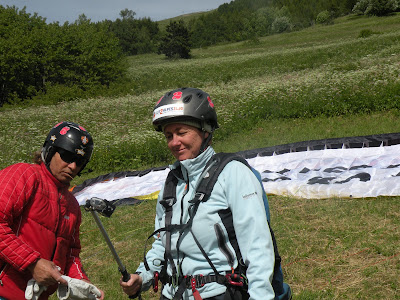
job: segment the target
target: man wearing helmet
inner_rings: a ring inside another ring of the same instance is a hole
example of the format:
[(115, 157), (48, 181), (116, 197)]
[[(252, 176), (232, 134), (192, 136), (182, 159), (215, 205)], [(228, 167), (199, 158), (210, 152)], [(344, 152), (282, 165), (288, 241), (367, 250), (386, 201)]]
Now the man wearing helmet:
[[(153, 114), (153, 124), (156, 130), (164, 133), (170, 151), (177, 160), (170, 168), (176, 183), (175, 198), (165, 199), (167, 180), (158, 198), (156, 213), (154, 241), (152, 248), (146, 255), (145, 260), (127, 282), (119, 281), (126, 295), (134, 295), (148, 289), (154, 281), (154, 273), (163, 283), (161, 299), (212, 299), (216, 300), (237, 299), (275, 299), (275, 294), (271, 284), (274, 266), (274, 251), (272, 239), (268, 227), (262, 196), (263, 192), (260, 183), (252, 171), (242, 163), (235, 161), (229, 162), (221, 172), (207, 201), (200, 203), (197, 210), (193, 212), (193, 200), (196, 196), (196, 190), (201, 179), (207, 176), (203, 170), (215, 153), (211, 145), (213, 131), (218, 128), (217, 116), (210, 96), (202, 90), (191, 88), (183, 88), (166, 93), (156, 104)], [(241, 262), (234, 255), (233, 249), (224, 227), (220, 213), (226, 209), (232, 212), (234, 230), (247, 271), (248, 289), (244, 292), (236, 288), (238, 281), (228, 285), (223, 279), (234, 271)]]
[[(61, 122), (53, 127), (49, 133), (40, 152), (36, 153), (34, 158), (35, 164), (19, 163), (10, 166), (0, 171), (0, 299), (16, 300), (23, 299), (47, 299), (57, 289), (59, 284), (68, 285), (71, 278), (84, 280), (84, 287), (93, 288), (88, 278), (83, 269), (79, 256), (80, 250), (79, 229), (81, 221), (81, 213), (79, 205), (75, 198), (68, 190), (71, 181), (86, 165), (90, 159), (93, 149), (93, 140), (90, 134), (80, 125), (72, 122)], [(96, 288), (96, 295), (98, 299), (104, 299), (104, 293)]]

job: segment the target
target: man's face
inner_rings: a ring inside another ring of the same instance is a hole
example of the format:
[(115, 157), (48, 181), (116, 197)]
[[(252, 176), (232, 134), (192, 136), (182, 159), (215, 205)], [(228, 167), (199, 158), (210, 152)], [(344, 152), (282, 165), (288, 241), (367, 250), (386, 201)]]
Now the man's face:
[(79, 172), (83, 166), (84, 160), (80, 159), (77, 155), (68, 151), (62, 150), (64, 149), (59, 149), (53, 156), (50, 162), (50, 166), (49, 167), (51, 172), (56, 179), (61, 182), (65, 184), (69, 184), (72, 180)]

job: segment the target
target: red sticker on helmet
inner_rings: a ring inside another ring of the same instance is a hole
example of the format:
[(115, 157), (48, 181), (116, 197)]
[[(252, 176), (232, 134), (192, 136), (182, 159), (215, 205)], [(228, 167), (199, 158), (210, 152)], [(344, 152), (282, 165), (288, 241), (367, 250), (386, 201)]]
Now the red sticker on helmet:
[(164, 96), (162, 96), (158, 101), (156, 104), (157, 105), (160, 103)]
[(83, 127), (79, 125), (79, 127), (82, 131), (86, 131), (87, 130)]
[(209, 103), (209, 104), (213, 109), (214, 107), (214, 105), (210, 97), (207, 97), (207, 99)]
[(182, 97), (182, 93), (180, 90), (179, 92), (175, 92), (173, 95), (172, 100), (180, 100)]
[(71, 128), (66, 126), (62, 128), (60, 132), (61, 136), (62, 135), (68, 134), (67, 133), (70, 129)]

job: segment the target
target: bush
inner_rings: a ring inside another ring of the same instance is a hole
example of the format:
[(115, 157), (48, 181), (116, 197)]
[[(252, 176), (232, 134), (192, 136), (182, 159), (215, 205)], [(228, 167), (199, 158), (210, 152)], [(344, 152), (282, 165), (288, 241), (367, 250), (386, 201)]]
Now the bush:
[(328, 24), (332, 23), (332, 17), (329, 11), (325, 10), (324, 10), (317, 15), (316, 19), (316, 23), (319, 24)]
[(293, 26), (292, 25), (289, 17), (285, 16), (281, 17), (277, 17), (274, 21), (272, 25), (272, 32), (275, 33), (281, 33), (291, 31)]
[(371, 15), (382, 16), (387, 15), (396, 11), (399, 7), (399, 1), (397, 0), (359, 0), (353, 8), (353, 12), (358, 14)]
[(371, 15), (382, 16), (387, 15), (396, 11), (398, 7), (398, 0), (369, 0), (370, 4), (365, 12), (366, 15)]
[(366, 38), (374, 34), (372, 30), (368, 29), (365, 29), (361, 30), (358, 37), (361, 38)]
[(361, 15), (363, 15), (367, 9), (369, 4), (369, 0), (359, 0), (355, 5), (352, 10), (355, 13)]

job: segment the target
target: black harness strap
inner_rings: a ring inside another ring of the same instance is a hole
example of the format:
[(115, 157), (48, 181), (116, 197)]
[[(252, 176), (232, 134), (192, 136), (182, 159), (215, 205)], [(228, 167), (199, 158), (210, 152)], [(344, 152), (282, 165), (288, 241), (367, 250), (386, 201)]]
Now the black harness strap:
[[(153, 236), (163, 231), (167, 232), (166, 233), (166, 243), (164, 257), (164, 263), (161, 270), (160, 275), (160, 280), (167, 275), (166, 269), (167, 267), (167, 261), (171, 264), (173, 276), (176, 276), (177, 272), (176, 267), (173, 261), (173, 258), (171, 254), (171, 235), (172, 231), (178, 230), (183, 226), (177, 225), (171, 225), (172, 215), (172, 210), (173, 206), (176, 202), (176, 188), (178, 180), (175, 174), (171, 170), (168, 174), (166, 181), (165, 181), (163, 198), (159, 203), (165, 208), (165, 227), (160, 228), (152, 233), (148, 238), (146, 242)], [(146, 270), (150, 270), (146, 257), (146, 248), (145, 246), (144, 259), (144, 263)]]
[(211, 194), (215, 184), (218, 179), (219, 175), (227, 164), (232, 160), (236, 160), (241, 162), (250, 168), (251, 168), (248, 163), (245, 159), (237, 155), (229, 153), (217, 153), (208, 161), (205, 168), (209, 168), (208, 172), (209, 176), (206, 176), (200, 183), (197, 189), (196, 188), (196, 192), (204, 195), (202, 202), (206, 202)]
[[(177, 202), (176, 195), (176, 187), (178, 183), (178, 179), (174, 173), (175, 172), (169, 172), (166, 183), (164, 189), (164, 196), (160, 203), (166, 209), (165, 216), (165, 227), (167, 228), (171, 226), (173, 205)], [(168, 261), (172, 268), (172, 276), (175, 277), (177, 276), (177, 270), (172, 257), (171, 252), (171, 234), (172, 234), (171, 230), (166, 230), (166, 244), (165, 248), (164, 261)], [(162, 277), (167, 275), (166, 269), (167, 267), (167, 263), (164, 263), (162, 272)]]

